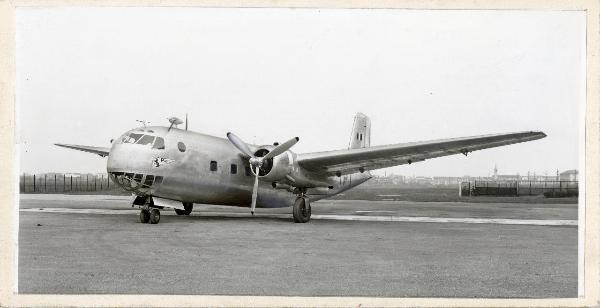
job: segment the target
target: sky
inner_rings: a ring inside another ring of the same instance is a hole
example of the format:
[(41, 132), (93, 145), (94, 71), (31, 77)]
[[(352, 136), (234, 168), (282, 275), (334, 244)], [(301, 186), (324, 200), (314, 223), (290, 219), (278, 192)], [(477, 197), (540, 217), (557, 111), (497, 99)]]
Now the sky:
[(553, 174), (578, 167), (585, 98), (585, 12), (569, 11), (525, 11), (350, 9), (113, 8), (17, 8), (16, 67), (17, 138), (21, 172), (104, 172), (107, 158), (53, 146), (53, 142), (110, 147), (110, 140), (139, 125), (136, 120), (150, 121), (150, 125), (168, 125), (167, 117), (189, 115), (190, 130), (224, 137), (229, 130), (251, 143), (266, 144), (301, 137), (292, 150), (301, 153), (347, 148), (354, 115), (359, 111), (371, 117), (371, 145), (376, 145), (527, 130), (544, 131), (549, 137), (536, 141), (441, 158), (381, 170), (375, 173), (429, 176), (487, 176), (497, 164), (500, 174)]

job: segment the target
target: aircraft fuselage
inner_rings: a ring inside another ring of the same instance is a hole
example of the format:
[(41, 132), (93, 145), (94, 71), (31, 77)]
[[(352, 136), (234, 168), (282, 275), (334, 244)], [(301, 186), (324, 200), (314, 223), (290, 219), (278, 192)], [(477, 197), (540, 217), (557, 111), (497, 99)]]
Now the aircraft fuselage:
[[(153, 126), (130, 130), (113, 141), (107, 164), (107, 170), (112, 180), (126, 190), (140, 196), (152, 196), (184, 202), (248, 207), (251, 202), (253, 184), (255, 176), (249, 168), (248, 160), (226, 139), (179, 129)], [(367, 172), (345, 175), (340, 177), (327, 175), (326, 173), (310, 173), (299, 167), (295, 161), (296, 154), (288, 150), (277, 158), (279, 163), (283, 163), (293, 176), (295, 183), (319, 183), (319, 187), (308, 188), (307, 195), (312, 201), (332, 196), (363, 183), (372, 176)], [(274, 181), (268, 177), (260, 176), (258, 192), (257, 207), (288, 207), (293, 205), (296, 198), (293, 192), (284, 189), (274, 189), (273, 181), (285, 186), (286, 178)], [(249, 145), (252, 151), (273, 148), (269, 145), (265, 146)]]

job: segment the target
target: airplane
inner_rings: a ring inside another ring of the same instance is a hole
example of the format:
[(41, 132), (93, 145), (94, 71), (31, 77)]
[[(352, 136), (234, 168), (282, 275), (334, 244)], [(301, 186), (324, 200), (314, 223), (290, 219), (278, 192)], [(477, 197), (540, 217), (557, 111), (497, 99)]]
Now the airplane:
[(160, 209), (171, 208), (179, 215), (190, 215), (194, 204), (211, 204), (231, 206), (249, 207), (253, 216), (256, 208), (292, 207), (294, 223), (307, 223), (311, 216), (311, 202), (330, 197), (362, 184), (372, 177), (369, 171), (382, 168), (419, 162), (428, 159), (457, 154), (467, 155), (473, 151), (540, 139), (547, 136), (543, 132), (535, 131), (485, 135), (427, 141), (371, 146), (371, 120), (365, 115), (358, 112), (354, 120), (348, 149), (308, 153), (295, 153), (289, 149), (299, 141), (298, 136), (280, 144), (276, 142), (271, 145), (258, 145), (246, 143), (231, 131), (223, 138), (189, 131), (186, 114), (185, 130), (177, 127), (184, 122), (175, 116), (168, 119), (170, 126), (144, 126), (128, 130), (112, 142), (111, 148), (56, 143), (57, 146), (83, 151), (107, 157), (107, 171), (112, 181), (125, 190), (132, 193), (132, 206), (140, 207), (139, 220), (143, 223), (157, 224), (160, 220)]

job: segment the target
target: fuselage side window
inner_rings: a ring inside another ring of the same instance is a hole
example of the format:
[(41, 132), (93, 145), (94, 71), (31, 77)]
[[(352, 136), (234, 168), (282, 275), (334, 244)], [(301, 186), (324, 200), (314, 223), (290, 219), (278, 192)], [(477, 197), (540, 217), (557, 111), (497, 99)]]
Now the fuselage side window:
[(163, 176), (155, 176), (155, 178), (154, 185), (157, 186), (161, 184), (163, 180)]
[(178, 142), (178, 148), (180, 152), (185, 152), (186, 148), (185, 144), (182, 142)]
[(252, 172), (249, 166), (245, 166), (245, 175), (248, 176), (252, 176)]
[(137, 144), (144, 145), (152, 144), (155, 138), (154, 136), (146, 135), (145, 134), (142, 138), (141, 137), (137, 143)]
[(231, 164), (231, 168), (230, 170), (231, 174), (237, 174), (237, 165), (235, 164)]
[(164, 139), (161, 137), (156, 137), (153, 147), (153, 149), (165, 149)]
[(217, 166), (217, 162), (215, 161), (211, 161), (210, 164), (210, 171), (217, 171), (218, 167)]

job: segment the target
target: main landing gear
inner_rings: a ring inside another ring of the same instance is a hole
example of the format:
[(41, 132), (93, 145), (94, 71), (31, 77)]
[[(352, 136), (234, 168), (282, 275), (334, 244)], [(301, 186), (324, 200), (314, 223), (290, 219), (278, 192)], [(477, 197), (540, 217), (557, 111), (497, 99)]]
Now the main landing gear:
[(311, 208), (309, 198), (302, 194), (296, 198), (293, 208), (293, 217), (295, 223), (305, 223), (310, 221), (311, 212)]
[(193, 207), (193, 203), (183, 202), (184, 210), (179, 209), (175, 209), (176, 214), (179, 215), (190, 215), (190, 214), (192, 211)]

